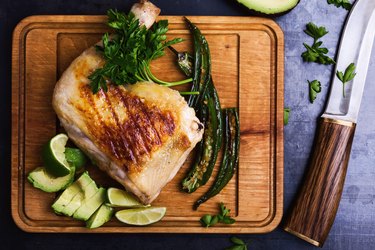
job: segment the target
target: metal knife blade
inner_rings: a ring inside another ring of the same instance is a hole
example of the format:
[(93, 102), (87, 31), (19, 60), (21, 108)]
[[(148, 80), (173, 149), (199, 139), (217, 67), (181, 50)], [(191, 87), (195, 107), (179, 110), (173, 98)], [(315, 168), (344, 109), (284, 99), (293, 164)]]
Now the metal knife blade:
[(361, 102), (367, 74), (375, 33), (375, 0), (358, 0), (353, 7), (346, 22), (339, 49), (337, 58), (337, 62), (334, 73), (338, 70), (344, 72), (347, 66), (351, 63), (356, 64), (356, 75), (352, 81), (345, 84), (345, 98), (343, 94), (343, 84), (335, 75), (333, 80), (327, 107), (322, 117), (338, 120), (342, 120), (356, 123)]

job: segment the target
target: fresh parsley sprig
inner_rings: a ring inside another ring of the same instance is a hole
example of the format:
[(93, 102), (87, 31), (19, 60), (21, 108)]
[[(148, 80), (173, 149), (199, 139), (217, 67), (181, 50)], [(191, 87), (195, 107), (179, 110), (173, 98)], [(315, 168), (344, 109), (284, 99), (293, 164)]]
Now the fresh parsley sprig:
[(321, 38), (327, 34), (328, 32), (324, 26), (319, 27), (311, 22), (306, 25), (306, 30), (304, 30), (305, 33), (314, 39), (314, 41), (312, 45), (311, 46), (305, 43), (303, 43), (303, 44), (306, 49), (306, 51), (301, 54), (302, 57), (305, 62), (314, 62), (327, 65), (336, 63), (335, 62), (335, 61), (326, 55), (329, 52), (327, 48), (323, 47), (321, 47), (323, 43), (322, 41), (317, 41)]
[(247, 250), (247, 243), (244, 242), (244, 241), (237, 237), (231, 237), (230, 240), (233, 244), (232, 246), (225, 248), (225, 250)]
[(203, 226), (208, 227), (212, 226), (218, 223), (231, 224), (235, 223), (235, 219), (231, 218), (229, 214), (230, 214), (230, 209), (227, 209), (223, 203), (222, 202), (219, 204), (220, 212), (220, 213), (216, 215), (211, 215), (207, 214), (201, 217), (200, 221)]
[(356, 69), (355, 65), (356, 64), (352, 63), (346, 68), (344, 73), (337, 70), (336, 75), (343, 84), (343, 97), (345, 97), (345, 86), (349, 81), (353, 80), (356, 75), (355, 69)]
[(150, 66), (151, 61), (164, 55), (164, 49), (167, 47), (183, 41), (180, 37), (166, 42), (166, 33), (168, 30), (168, 20), (161, 20), (153, 24), (153, 25), (148, 31), (144, 25), (139, 26), (139, 21), (131, 11), (128, 15), (111, 9), (107, 11), (108, 19), (108, 26), (112, 28), (114, 32), (113, 35), (104, 34), (102, 38), (102, 46), (96, 46), (97, 50), (101, 52), (105, 60), (104, 66), (96, 70), (89, 76), (92, 92), (97, 93), (100, 89), (107, 90), (107, 83), (111, 83), (117, 85), (132, 84), (138, 81), (152, 81), (167, 86), (173, 86), (186, 83), (192, 81), (189, 79), (172, 83), (159, 80), (151, 73)]
[(311, 81), (311, 83), (308, 79), (307, 81), (309, 85), (309, 99), (311, 103), (313, 103), (317, 96), (317, 94), (321, 92), (321, 85), (320, 81), (316, 80)]
[(324, 26), (319, 27), (313, 23), (311, 22), (306, 25), (306, 30), (304, 30), (305, 33), (311, 37), (314, 38), (314, 43), (316, 43), (318, 39), (319, 39), (328, 34), (328, 32)]
[(347, 10), (350, 10), (352, 6), (352, 4), (348, 1), (350, 0), (327, 0), (328, 5), (329, 4), (332, 4), (336, 6), (337, 8), (341, 7)]

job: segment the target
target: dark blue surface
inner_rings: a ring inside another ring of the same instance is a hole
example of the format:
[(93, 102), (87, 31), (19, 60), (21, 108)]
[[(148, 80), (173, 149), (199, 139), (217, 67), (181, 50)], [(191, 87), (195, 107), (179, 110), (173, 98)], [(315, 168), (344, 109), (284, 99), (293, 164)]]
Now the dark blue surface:
[[(35, 0), (2, 0), (0, 4), (0, 48), (2, 48), (0, 57), (1, 71), (0, 111), (1, 115), (0, 130), (0, 158), (1, 162), (0, 175), (0, 249), (223, 249), (230, 245), (230, 235), (180, 234), (34, 234), (21, 232), (12, 221), (10, 210), (10, 144), (11, 124), (10, 119), (11, 109), (11, 34), (17, 23), (26, 16), (41, 14), (104, 14), (108, 8), (116, 8), (124, 11), (129, 9), (133, 1), (105, 0), (80, 1), (74, 0), (55, 1)], [(348, 11), (326, 4), (325, 0), (319, 1), (303, 1), (291, 12), (275, 19), (285, 32), (285, 106), (291, 107), (291, 115), (289, 123), (285, 128), (285, 173), (284, 210), (287, 211), (301, 181), (311, 149), (317, 118), (323, 111), (333, 67), (302, 63), (300, 55), (304, 49), (302, 43), (311, 40), (302, 32), (306, 24), (311, 21), (326, 26), (329, 32), (322, 40), (330, 52), (330, 57), (335, 55), (340, 34)], [(375, 249), (375, 85), (371, 79), (375, 79), (375, 54), (373, 53), (352, 152), (342, 199), (335, 222), (323, 249)], [(223, 15), (248, 16), (249, 12), (233, 0), (176, 0), (168, 1), (156, 0), (153, 2), (160, 7), (164, 15)], [(274, 232), (262, 235), (237, 235), (249, 242), (249, 249), (317, 249), (278, 228)], [(322, 91), (313, 105), (308, 102), (308, 80), (319, 79), (322, 84)]]

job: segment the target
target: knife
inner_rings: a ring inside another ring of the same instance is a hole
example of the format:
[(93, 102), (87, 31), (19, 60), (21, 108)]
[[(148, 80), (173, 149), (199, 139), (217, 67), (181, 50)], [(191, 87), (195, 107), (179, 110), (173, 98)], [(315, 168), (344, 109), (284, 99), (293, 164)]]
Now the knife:
[(353, 80), (345, 85), (345, 97), (343, 93), (343, 83), (335, 76), (332, 82), (329, 98), (326, 109), (319, 121), (314, 146), (305, 178), (289, 214), (285, 221), (284, 230), (316, 246), (322, 247), (333, 224), (342, 194), (353, 138), (362, 97), (375, 34), (375, 0), (357, 0), (348, 17), (341, 40), (335, 70), (344, 71), (350, 63), (356, 64), (356, 75)]

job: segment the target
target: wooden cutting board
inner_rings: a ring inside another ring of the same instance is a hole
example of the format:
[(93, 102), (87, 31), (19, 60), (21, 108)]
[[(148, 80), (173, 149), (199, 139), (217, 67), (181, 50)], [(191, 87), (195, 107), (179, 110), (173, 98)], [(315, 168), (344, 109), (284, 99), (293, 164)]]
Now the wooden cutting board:
[[(192, 205), (211, 185), (214, 178), (193, 194), (186, 194), (180, 191), (180, 183), (187, 171), (192, 158), (188, 160), (175, 177), (164, 189), (153, 205), (167, 207), (167, 213), (161, 222), (145, 227), (132, 227), (118, 222), (115, 218), (100, 228), (93, 230), (86, 229), (83, 222), (54, 214), (50, 207), (57, 195), (43, 192), (32, 187), (27, 180), (27, 174), (35, 168), (42, 165), (41, 156), (41, 146), (62, 129), (51, 106), (52, 91), (57, 80), (74, 58), (87, 48), (96, 43), (107, 30), (105, 16), (33, 16), (22, 20), (16, 28), (13, 35), (12, 66), (12, 185), (11, 189), (12, 215), (17, 225), (22, 229), (29, 232), (119, 232), (138, 233), (155, 232), (184, 233), (264, 233), (273, 230), (280, 222), (283, 210), (283, 104), (284, 40), (282, 31), (274, 21), (264, 18), (242, 17), (194, 16), (188, 18), (200, 28), (207, 38), (212, 53), (212, 75), (223, 107), (239, 106), (241, 133), (239, 168), (235, 176), (221, 193), (201, 206), (197, 212), (192, 209)], [(170, 51), (166, 51), (166, 56), (152, 63), (152, 71), (161, 79), (169, 81), (185, 78), (174, 63), (175, 58)], [(211, 228), (203, 228), (198, 221), (203, 214), (217, 214), (219, 202), (224, 202), (231, 210), (231, 214), (237, 221), (232, 225), (219, 224)], [(185, 43), (174, 46), (178, 50), (191, 50), (191, 38), (181, 16), (165, 16), (160, 19), (168, 19), (170, 24), (168, 38), (179, 37), (186, 39)], [(92, 165), (86, 168), (97, 184), (107, 187), (120, 186)], [(220, 155), (215, 169), (217, 169), (221, 159)]]

